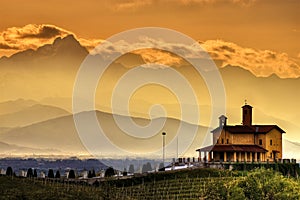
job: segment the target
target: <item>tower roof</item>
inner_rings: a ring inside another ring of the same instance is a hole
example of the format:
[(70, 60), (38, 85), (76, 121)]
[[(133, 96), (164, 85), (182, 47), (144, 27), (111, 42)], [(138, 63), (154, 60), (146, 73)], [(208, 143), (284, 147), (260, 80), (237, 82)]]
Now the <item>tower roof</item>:
[(250, 105), (246, 104), (243, 106), (241, 107), (243, 108), (254, 108)]
[[(232, 133), (258, 133), (267, 133), (274, 129), (275, 129), (282, 133), (285, 133), (285, 131), (281, 129), (281, 128), (276, 125), (257, 125), (249, 126), (241, 125), (238, 125), (234, 126), (225, 126), (222, 128)], [(221, 129), (219, 127), (210, 132), (212, 132), (213, 133)]]

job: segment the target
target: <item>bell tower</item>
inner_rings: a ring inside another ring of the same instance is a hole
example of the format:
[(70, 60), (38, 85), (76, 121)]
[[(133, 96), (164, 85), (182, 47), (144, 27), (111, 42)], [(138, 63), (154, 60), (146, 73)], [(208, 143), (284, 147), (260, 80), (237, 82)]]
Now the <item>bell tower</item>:
[(219, 118), (219, 127), (223, 127), (227, 125), (227, 117), (223, 115), (222, 114)]
[(245, 105), (242, 108), (242, 123), (245, 127), (245, 125), (250, 126), (252, 125), (252, 106), (248, 105), (247, 106), (247, 101), (245, 101)]

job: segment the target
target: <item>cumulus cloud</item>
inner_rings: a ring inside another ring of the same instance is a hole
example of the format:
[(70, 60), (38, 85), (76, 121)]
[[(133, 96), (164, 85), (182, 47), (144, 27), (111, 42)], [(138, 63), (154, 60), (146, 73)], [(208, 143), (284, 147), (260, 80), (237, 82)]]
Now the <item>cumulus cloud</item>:
[(113, 43), (106, 41), (101, 44), (91, 51), (91, 54), (97, 54), (105, 60), (109, 60), (113, 59), (113, 57), (122, 55), (127, 52), (131, 52), (140, 55), (146, 63), (154, 63), (177, 67), (181, 65), (184, 58), (200, 58), (208, 59), (209, 55), (202, 49), (196, 48), (200, 46), (187, 45), (176, 42), (177, 43), (166, 42), (159, 39), (155, 39), (147, 37), (140, 37), (138, 42), (134, 43), (130, 43), (124, 40), (121, 40)]
[(250, 71), (257, 76), (265, 77), (270, 75), (275, 74), (282, 78), (291, 78), (300, 77), (300, 67), (296, 59), (291, 58), (285, 53), (276, 52), (268, 50), (259, 50), (251, 48), (246, 48), (230, 42), (226, 42), (221, 40), (209, 40), (202, 43), (202, 47), (206, 49), (210, 54), (214, 60), (217, 60), (222, 62), (221, 68), (227, 65), (238, 66), (242, 67)]
[[(30, 24), (23, 27), (15, 27), (9, 28), (0, 33), (0, 55), (10, 55), (19, 51), (30, 49), (36, 49), (41, 46), (47, 44), (51, 44), (58, 37), (64, 37), (72, 33), (77, 40), (93, 54), (100, 54), (104, 59), (116, 54), (121, 55), (129, 49), (135, 49), (142, 47), (148, 46), (152, 48), (146, 48), (132, 52), (141, 55), (146, 63), (157, 63), (169, 66), (181, 66), (183, 59), (177, 56), (178, 52), (186, 58), (197, 58), (200, 56), (207, 58), (205, 53), (200, 49), (195, 49), (193, 45), (186, 45), (178, 43), (168, 43), (164, 41), (145, 37), (141, 38), (141, 42), (134, 45), (122, 40), (112, 44), (110, 42), (99, 39), (90, 39), (78, 38), (74, 33), (52, 25), (40, 25)], [(200, 43), (203, 48), (207, 51), (212, 58), (220, 63), (220, 68), (228, 65), (239, 66), (250, 71), (257, 76), (269, 76), (275, 74), (282, 78), (291, 78), (300, 77), (300, 53), (295, 59), (284, 53), (267, 50), (261, 50), (252, 48), (242, 47), (233, 43), (220, 40), (208, 40)], [(159, 47), (163, 47), (164, 51), (153, 48), (155, 46)], [(101, 43), (103, 45), (96, 46)]]
[[(236, 44), (230, 42), (226, 42), (222, 40), (208, 40), (200, 43), (205, 51), (207, 51), (211, 58), (219, 63), (221, 63), (219, 67), (224, 67), (228, 65), (241, 67), (248, 70), (258, 77), (266, 77), (275, 74), (282, 78), (293, 78), (300, 77), (300, 73), (299, 58), (291, 58), (288, 54), (284, 53), (267, 50), (261, 50), (250, 48), (242, 47)], [(175, 55), (182, 55), (183, 58), (189, 58), (193, 59), (203, 56), (202, 58), (207, 58), (201, 49), (196, 48), (192, 45), (188, 46), (180, 43), (168, 43), (160, 40), (156, 40), (149, 38), (143, 38), (140, 43), (130, 44), (125, 41), (119, 41), (113, 44), (106, 42), (95, 48), (92, 53), (101, 55), (104, 59), (116, 54), (121, 55), (129, 49), (133, 49), (145, 46), (149, 48), (147, 49), (134, 51), (134, 53), (140, 54), (146, 63), (157, 63), (172, 66), (180, 66), (182, 63), (182, 58)], [(163, 47), (164, 51), (151, 48), (149, 47)]]
[[(30, 49), (35, 49), (45, 44), (50, 44), (58, 37), (64, 37), (68, 35), (73, 33), (52, 25), (43, 24), (39, 25), (35, 24), (29, 24), (23, 27), (12, 27), (0, 32), (0, 50), (4, 55), (6, 50), (8, 54), (16, 53), (14, 52), (19, 51)], [(15, 49), (17, 51), (11, 51)]]
[(35, 49), (46, 44), (52, 44), (56, 38), (60, 37), (62, 38), (68, 35), (74, 35), (76, 39), (80, 42), (82, 46), (86, 47), (88, 50), (92, 50), (96, 46), (104, 40), (96, 39), (89, 39), (79, 38), (72, 32), (53, 25), (43, 24), (38, 25), (36, 24), (29, 24), (22, 27), (12, 27), (0, 32), (0, 56), (9, 56), (19, 51), (23, 51), (29, 49)]
[(22, 33), (24, 34), (19, 36), (22, 38), (51, 38), (56, 37), (62, 35), (64, 34), (62, 33), (68, 33), (65, 31), (60, 30), (56, 27), (55, 27), (47, 25), (42, 26), (38, 26), (38, 27), (32, 30), (32, 32), (26, 33)]
[(8, 45), (3, 43), (0, 43), (0, 49), (9, 50), (18, 50), (18, 48), (12, 45)]
[(145, 63), (155, 63), (164, 65), (169, 66), (178, 66), (182, 63), (182, 59), (179, 57), (167, 51), (164, 51), (156, 49), (146, 49), (142, 50), (139, 50), (132, 52), (141, 55)]
[(89, 51), (91, 51), (98, 45), (103, 42), (105, 41), (101, 39), (91, 39), (77, 38), (77, 39), (80, 43), (83, 46)]

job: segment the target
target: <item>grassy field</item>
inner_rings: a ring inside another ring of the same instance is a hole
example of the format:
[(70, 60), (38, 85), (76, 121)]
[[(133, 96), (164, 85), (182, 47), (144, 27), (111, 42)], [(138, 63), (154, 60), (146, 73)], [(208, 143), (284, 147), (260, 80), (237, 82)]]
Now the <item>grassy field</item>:
[(109, 180), (101, 182), (96, 186), (91, 186), (78, 182), (77, 183), (50, 180), (46, 180), (12, 177), (0, 177), (0, 199), (215, 199), (296, 199), (300, 199), (300, 180), (293, 178), (287, 178), (272, 170), (259, 169), (248, 172), (235, 172), (224, 170), (202, 169), (196, 170), (186, 170), (174, 173), (161, 173), (124, 180)]

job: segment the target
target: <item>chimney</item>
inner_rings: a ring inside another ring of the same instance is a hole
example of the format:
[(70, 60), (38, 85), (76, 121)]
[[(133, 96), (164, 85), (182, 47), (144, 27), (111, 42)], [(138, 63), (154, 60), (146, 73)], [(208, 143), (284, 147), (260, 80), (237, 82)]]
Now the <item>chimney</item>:
[(222, 114), (219, 118), (219, 127), (223, 127), (227, 125), (227, 117), (223, 115)]
[(242, 124), (244, 125), (251, 126), (252, 124), (252, 106), (245, 104), (242, 108), (242, 113), (243, 119)]

